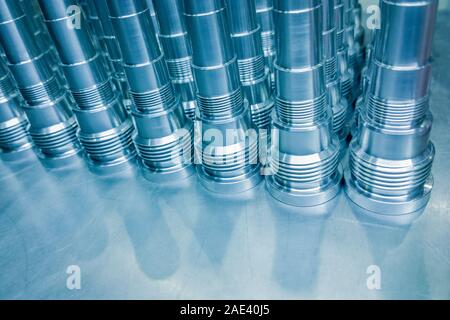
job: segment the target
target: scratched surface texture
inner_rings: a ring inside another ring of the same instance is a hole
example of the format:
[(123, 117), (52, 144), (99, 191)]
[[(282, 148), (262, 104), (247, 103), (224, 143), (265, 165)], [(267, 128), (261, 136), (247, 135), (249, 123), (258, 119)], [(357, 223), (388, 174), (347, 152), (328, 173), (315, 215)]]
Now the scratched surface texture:
[[(94, 176), (82, 165), (66, 170), (47, 170), (33, 156), (22, 164), (0, 163), (0, 298), (7, 299), (145, 299), (212, 299), (248, 299), (347, 298), (370, 299), (384, 298), (427, 299), (450, 298), (450, 80), (450, 13), (440, 13), (435, 40), (435, 58), (432, 91), (432, 108), (435, 118), (433, 136), (437, 151), (434, 167), (435, 183), (431, 201), (422, 218), (408, 228), (387, 227), (364, 219), (352, 213), (345, 197), (342, 193), (334, 210), (326, 217), (318, 218), (278, 204), (266, 193), (263, 185), (239, 197), (219, 197), (205, 192), (194, 178), (186, 182), (164, 187), (147, 182), (136, 173), (114, 178)], [(72, 265), (80, 266), (81, 274), (81, 290), (69, 290), (66, 286), (67, 268)], [(367, 286), (367, 267), (377, 264), (381, 271), (381, 290), (369, 290)]]

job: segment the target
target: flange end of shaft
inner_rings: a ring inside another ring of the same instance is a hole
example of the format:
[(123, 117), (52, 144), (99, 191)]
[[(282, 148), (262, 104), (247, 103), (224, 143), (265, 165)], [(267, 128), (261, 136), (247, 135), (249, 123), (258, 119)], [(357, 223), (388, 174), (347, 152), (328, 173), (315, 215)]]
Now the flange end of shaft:
[(399, 226), (412, 224), (415, 221), (422, 215), (429, 201), (433, 184), (433, 178), (431, 174), (422, 188), (424, 189), (415, 197), (407, 201), (396, 201), (387, 197), (383, 199), (372, 197), (366, 194), (364, 194), (356, 187), (349, 170), (345, 171), (345, 180), (346, 182), (344, 190), (348, 198), (353, 211), (360, 216), (365, 217), (382, 224)]

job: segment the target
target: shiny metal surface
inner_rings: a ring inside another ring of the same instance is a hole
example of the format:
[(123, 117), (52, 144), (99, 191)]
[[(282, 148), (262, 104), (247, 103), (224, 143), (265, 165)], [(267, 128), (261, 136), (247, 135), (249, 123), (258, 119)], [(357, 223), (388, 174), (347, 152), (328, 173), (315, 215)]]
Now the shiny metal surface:
[(63, 85), (60, 78), (53, 70), (47, 54), (43, 52), (36, 40), (25, 15), (18, 1), (2, 0), (0, 4), (0, 41), (8, 61), (8, 65), (17, 83), (19, 89), (26, 102), (24, 109), (30, 124), (30, 132), (39, 156), (50, 165), (63, 163), (79, 153), (81, 149), (76, 133), (78, 127), (72, 111), (73, 101)]
[(185, 19), (192, 43), (193, 53), (192, 65), (197, 85), (197, 102), (199, 111), (196, 132), (196, 146), (198, 158), (202, 165), (197, 167), (200, 180), (207, 189), (221, 193), (236, 193), (245, 191), (254, 187), (261, 181), (260, 170), (261, 165), (258, 160), (258, 134), (252, 121), (248, 102), (244, 99), (239, 76), (237, 56), (233, 48), (224, 1), (210, 0), (201, 1), (191, 0), (184, 0), (184, 11)]
[[(78, 136), (86, 152), (87, 159), (93, 170), (106, 171), (117, 171), (134, 159), (136, 153), (132, 138), (134, 130), (133, 124), (123, 104), (120, 94), (115, 88), (113, 83), (105, 68), (104, 55), (95, 48), (86, 20), (81, 13), (71, 12), (71, 6), (77, 5), (77, 0), (39, 0), (46, 24), (54, 41), (61, 60), (61, 66), (65, 73), (69, 88), (76, 103), (73, 107), (80, 128)], [(69, 25), (78, 18), (80, 24), (79, 28)]]
[(256, 0), (256, 8), (257, 20), (259, 25), (261, 29), (261, 36), (262, 44), (266, 67), (269, 68), (271, 85), (272, 89), (275, 89), (275, 81), (274, 66), (273, 64), (276, 57), (275, 33), (275, 29), (273, 13), (273, 0)]
[(344, 0), (335, 0), (334, 9), (335, 7), (335, 20), (336, 36), (337, 58), (338, 69), (341, 82), (341, 89), (342, 97), (344, 97), (348, 104), (352, 106), (356, 99), (355, 95), (353, 91), (354, 85), (354, 81), (353, 70), (349, 69), (348, 60), (348, 46), (345, 39), (346, 38), (345, 19), (345, 11)]
[[(248, 102), (254, 124), (260, 129), (268, 129), (270, 126), (270, 114), (273, 108), (274, 103), (269, 76), (269, 71), (265, 67), (264, 56), (261, 39), (261, 28), (257, 22), (256, 9), (254, 0), (227, 0), (226, 5), (227, 7), (231, 36), (237, 57), (238, 68), (243, 92), (245, 98)], [(267, 132), (260, 131), (260, 135), (267, 135)]]
[(114, 0), (108, 2), (110, 15), (122, 53), (123, 65), (127, 78), (133, 103), (131, 107), (132, 116), (137, 130), (135, 141), (140, 157), (144, 175), (150, 180), (169, 180), (176, 181), (180, 178), (189, 176), (195, 172), (193, 164), (193, 123), (185, 117), (179, 98), (174, 92), (163, 54), (158, 47), (156, 35), (152, 25), (150, 13), (145, 0), (133, 1)]
[(276, 101), (275, 110), (272, 116), (272, 131), (270, 164), (274, 174), (266, 178), (268, 190), (275, 198), (285, 203), (301, 207), (310, 207), (327, 203), (337, 196), (341, 190), (342, 170), (339, 165), (340, 155), (340, 143), (332, 128), (332, 110), (327, 98), (322, 33), (322, 8), (321, 1), (279, 1), (274, 2), (277, 44), (277, 58), (275, 62), (276, 82)]
[(346, 174), (346, 190), (349, 197), (363, 212), (393, 223), (409, 223), (422, 213), (429, 199), (433, 183), (431, 169), (436, 147), (429, 141), (432, 122), (432, 117), (429, 111), (429, 88), (431, 77), (431, 48), (438, 1), (400, 1), (392, 2), (383, 0), (381, 4), (382, 24), (378, 32), (371, 63), (369, 87), (360, 116), (359, 133), (350, 146), (350, 161), (349, 170)]
[(179, 95), (186, 115), (191, 119), (195, 119), (196, 101), (196, 87), (191, 66), (192, 56), (192, 51), (190, 41), (186, 29), (183, 13), (183, 5), (181, 0), (154, 0), (153, 2), (157, 20), (159, 25), (159, 31), (158, 35), (174, 88)]
[(325, 81), (327, 89), (328, 96), (327, 98), (332, 110), (333, 116), (333, 130), (340, 140), (341, 146), (341, 156), (344, 156), (347, 143), (347, 137), (350, 130), (349, 123), (349, 118), (352, 106), (348, 102), (342, 94), (342, 89), (341, 78), (338, 69), (337, 47), (336, 34), (335, 0), (322, 0), (322, 30), (323, 44)]
[(363, 56), (363, 49), (360, 44), (355, 38), (356, 32), (355, 16), (356, 6), (357, 0), (343, 0), (344, 4), (344, 28), (345, 26), (344, 38), (347, 45), (348, 55), (348, 67), (353, 77), (352, 87), (353, 95), (352, 105), (354, 104), (357, 98), (360, 94), (360, 82), (361, 70), (365, 61), (362, 60)]
[(102, 26), (103, 34), (103, 38), (105, 42), (107, 50), (107, 57), (109, 60), (112, 67), (112, 76), (116, 87), (120, 90), (124, 104), (128, 111), (130, 110), (131, 100), (129, 93), (129, 89), (124, 69), (122, 63), (122, 57), (120, 49), (109, 15), (109, 10), (107, 4), (107, 0), (95, 0), (94, 2), (96, 10)]
[(23, 109), (24, 102), (17, 89), (2, 57), (0, 59), (0, 157), (4, 160), (16, 160), (22, 157), (22, 152), (30, 149), (33, 145), (28, 132), (29, 124), (24, 112)]

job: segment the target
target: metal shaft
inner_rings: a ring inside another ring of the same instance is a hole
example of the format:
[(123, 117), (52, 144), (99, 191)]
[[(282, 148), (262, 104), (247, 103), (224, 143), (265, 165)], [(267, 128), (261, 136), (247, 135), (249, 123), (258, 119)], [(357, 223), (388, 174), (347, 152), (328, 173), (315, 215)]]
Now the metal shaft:
[(287, 204), (304, 207), (321, 205), (333, 199), (339, 193), (342, 174), (339, 165), (339, 157), (340, 143), (332, 128), (331, 108), (327, 100), (322, 33), (322, 8), (320, 0), (309, 1), (277, 0), (274, 4), (277, 44), (277, 58), (275, 63), (276, 81), (276, 103), (272, 123), (271, 166), (274, 174), (266, 179), (269, 192), (277, 199)]
[[(61, 60), (61, 66), (65, 73), (69, 88), (77, 104), (73, 108), (80, 127), (79, 138), (85, 149), (89, 162), (94, 170), (109, 171), (115, 171), (119, 169), (135, 156), (135, 150), (132, 140), (132, 135), (134, 130), (132, 122), (125, 109), (120, 94), (116, 91), (111, 79), (104, 67), (104, 56), (95, 47), (86, 21), (80, 11), (71, 11), (77, 4), (77, 0), (39, 0), (46, 24), (54, 41)], [(73, 25), (75, 19), (79, 19), (79, 26)]]
[(341, 79), (338, 70), (337, 45), (336, 36), (336, 27), (335, 8), (334, 6), (335, 0), (322, 0), (322, 34), (323, 38), (325, 79), (327, 88), (328, 97), (328, 101), (331, 107), (333, 115), (333, 130), (341, 142), (341, 156), (345, 153), (346, 145), (346, 141), (349, 131), (348, 121), (351, 107), (341, 92)]
[(274, 103), (270, 83), (269, 74), (265, 68), (264, 57), (261, 40), (261, 28), (257, 23), (255, 4), (254, 0), (227, 0), (227, 5), (230, 28), (232, 39), (236, 53), (239, 73), (244, 96), (247, 100), (249, 104), (254, 124), (261, 129), (266, 129), (270, 127), (270, 116)]
[(150, 12), (152, 23), (154, 29), (157, 36), (157, 41), (161, 51), (163, 51), (162, 44), (161, 46), (160, 40), (158, 36), (160, 32), (160, 29), (158, 21), (153, 3), (153, 0), (146, 0), (147, 6)]
[(348, 67), (353, 77), (353, 86), (352, 88), (353, 94), (352, 106), (355, 102), (360, 93), (360, 80), (361, 70), (363, 66), (363, 61), (361, 61), (361, 53), (363, 50), (359, 43), (355, 39), (355, 9), (356, 0), (344, 0), (344, 6), (345, 10), (344, 15), (345, 37), (345, 41), (347, 45), (348, 53)]
[(29, 125), (22, 107), (24, 104), (23, 100), (15, 86), (12, 78), (2, 58), (0, 58), (0, 152), (2, 159), (11, 160), (20, 159), (22, 151), (28, 150), (32, 147), (32, 143), (28, 133), (28, 129)]
[(409, 223), (421, 214), (429, 199), (432, 186), (431, 168), (434, 155), (434, 145), (429, 141), (432, 122), (432, 118), (429, 109), (429, 88), (431, 77), (431, 50), (438, 0), (428, 0), (388, 1), (381, 1), (381, 29), (377, 31), (377, 35), (371, 64), (369, 88), (364, 101), (365, 105), (360, 114), (359, 134), (350, 144), (350, 170), (346, 173), (347, 193), (357, 209), (387, 222), (402, 223)]
[(276, 57), (275, 34), (275, 29), (273, 13), (273, 0), (256, 0), (256, 8), (257, 20), (259, 25), (261, 29), (261, 36), (262, 44), (266, 67), (269, 69), (269, 73), (271, 84), (273, 90), (275, 86), (274, 61)]
[(350, 106), (352, 106), (356, 98), (353, 93), (354, 83), (354, 75), (353, 70), (349, 70), (348, 59), (348, 46), (345, 39), (346, 35), (345, 23), (344, 19), (345, 15), (345, 8), (343, 0), (334, 0), (335, 18), (336, 38), (337, 56), (338, 70), (341, 82), (341, 93)]
[(261, 181), (260, 168), (258, 161), (258, 140), (255, 128), (251, 120), (251, 116), (248, 104), (244, 99), (239, 77), (237, 58), (233, 48), (224, 2), (219, 0), (185, 0), (184, 5), (186, 24), (191, 38), (193, 51), (193, 68), (198, 90), (197, 95), (197, 101), (200, 114), (198, 123), (201, 140), (199, 148), (202, 164), (199, 168), (199, 175), (202, 184), (210, 190), (218, 192), (239, 192), (252, 188)]
[(131, 108), (133, 117), (137, 130), (137, 135), (135, 142), (142, 160), (143, 172), (148, 179), (155, 180), (168, 180), (191, 175), (195, 172), (192, 159), (193, 155), (193, 123), (185, 117), (180, 101), (174, 91), (163, 55), (159, 48), (156, 35), (152, 23), (150, 13), (145, 0), (109, 0), (108, 5), (112, 21), (122, 53), (123, 65), (127, 78), (133, 103)]
[(128, 111), (130, 111), (131, 102), (131, 98), (129, 94), (129, 89), (124, 69), (122, 63), (122, 57), (120, 49), (109, 15), (109, 9), (107, 4), (107, 0), (97, 0), (93, 1), (101, 23), (103, 32), (103, 37), (107, 50), (108, 55), (107, 56), (110, 62), (114, 83), (121, 93), (122, 94), (123, 102)]
[(61, 164), (63, 159), (69, 159), (82, 149), (76, 136), (77, 124), (71, 109), (73, 102), (71, 98), (52, 69), (47, 56), (40, 48), (28, 23), (19, 1), (9, 0), (0, 0), (0, 40), (7, 58), (9, 67), (27, 104), (23, 106), (30, 124), (30, 132), (40, 157), (46, 160), (57, 160)]
[(185, 113), (190, 119), (194, 119), (196, 107), (196, 88), (191, 67), (192, 55), (192, 51), (185, 25), (183, 13), (183, 8), (181, 0), (153, 0), (154, 9), (156, 13), (157, 20), (159, 24), (159, 39), (164, 52), (165, 58), (173, 85), (181, 100)]

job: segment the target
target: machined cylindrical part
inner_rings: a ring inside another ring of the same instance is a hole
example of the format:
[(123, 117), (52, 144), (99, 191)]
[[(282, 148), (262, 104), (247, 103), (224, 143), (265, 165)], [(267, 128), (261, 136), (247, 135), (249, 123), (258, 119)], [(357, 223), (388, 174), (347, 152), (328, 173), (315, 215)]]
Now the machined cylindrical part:
[(9, 160), (15, 160), (20, 159), (22, 151), (28, 150), (33, 146), (28, 131), (29, 124), (23, 109), (24, 102), (18, 91), (2, 57), (0, 59), (0, 152), (2, 159)]
[[(76, 103), (73, 109), (80, 127), (79, 138), (85, 149), (89, 163), (94, 170), (109, 171), (116, 171), (135, 157), (135, 150), (132, 139), (134, 129), (133, 124), (122, 102), (121, 95), (116, 89), (107, 71), (104, 67), (104, 56), (96, 48), (86, 21), (81, 12), (70, 13), (71, 6), (77, 5), (77, 0), (39, 0), (46, 24), (54, 41), (61, 60), (61, 66), (65, 73), (69, 88)], [(79, 27), (73, 25), (75, 19), (79, 19)]]
[(249, 104), (254, 124), (259, 128), (266, 129), (270, 126), (270, 114), (274, 104), (268, 71), (265, 67), (264, 56), (261, 39), (261, 28), (257, 22), (256, 9), (254, 0), (227, 0), (227, 5), (231, 36), (237, 57), (238, 68), (242, 87), (245, 97)]
[(153, 0), (154, 9), (156, 13), (156, 17), (160, 28), (158, 35), (160, 43), (163, 49), (165, 58), (173, 85), (181, 100), (185, 113), (190, 119), (194, 119), (196, 107), (196, 87), (191, 66), (192, 56), (192, 51), (190, 41), (186, 30), (183, 13), (183, 4), (181, 0)]
[(47, 160), (57, 160), (68, 159), (77, 154), (81, 149), (76, 133), (78, 127), (71, 108), (73, 104), (71, 97), (61, 84), (50, 63), (46, 54), (42, 51), (37, 42), (19, 2), (11, 0), (1, 0), (0, 5), (0, 40), (4, 50), (8, 65), (17, 83), (19, 89), (26, 102), (24, 109), (30, 124), (30, 132), (39, 156)]
[(267, 186), (270, 193), (277, 199), (288, 204), (303, 207), (321, 205), (333, 199), (339, 193), (342, 174), (339, 164), (340, 143), (332, 128), (331, 108), (328, 102), (325, 76), (322, 31), (322, 6), (319, 0), (310, 1), (276, 0), (274, 4), (277, 44), (277, 58), (275, 63), (276, 81), (276, 104), (272, 119), (271, 167), (274, 174), (267, 177)]
[(355, 31), (356, 27), (355, 20), (355, 12), (356, 0), (344, 0), (344, 25), (345, 29), (344, 38), (347, 45), (348, 62), (348, 69), (352, 72), (353, 78), (353, 84), (352, 88), (354, 99), (353, 104), (360, 93), (360, 80), (361, 70), (363, 66), (362, 53), (363, 49), (359, 43), (355, 39)]
[(341, 155), (343, 155), (345, 150), (347, 137), (350, 129), (348, 123), (351, 107), (341, 92), (341, 78), (338, 69), (337, 44), (336, 35), (335, 0), (323, 0), (322, 3), (322, 30), (324, 54), (325, 75), (328, 97), (328, 101), (331, 107), (333, 115), (333, 130), (338, 136), (341, 143)]
[(335, 17), (336, 39), (338, 72), (341, 82), (341, 92), (342, 96), (346, 99), (349, 105), (352, 106), (356, 98), (353, 92), (354, 84), (353, 86), (354, 80), (353, 70), (350, 70), (348, 64), (348, 46), (345, 39), (346, 32), (345, 29), (345, 11), (344, 0), (334, 0)]
[(269, 71), (269, 76), (272, 89), (274, 90), (275, 86), (274, 62), (276, 57), (275, 34), (275, 28), (273, 12), (273, 0), (256, 0), (256, 8), (257, 20), (259, 25), (261, 29), (261, 37), (264, 56), (265, 60), (265, 64)]
[(122, 63), (122, 57), (120, 49), (109, 15), (109, 9), (107, 4), (107, 0), (95, 0), (94, 2), (98, 16), (102, 25), (103, 37), (107, 50), (107, 56), (110, 62), (112, 69), (112, 76), (116, 87), (120, 90), (124, 104), (128, 111), (130, 111), (131, 101), (128, 85), (125, 73)]
[(115, 0), (108, 3), (111, 18), (122, 53), (123, 66), (126, 74), (133, 103), (131, 108), (133, 117), (137, 130), (135, 142), (142, 160), (142, 168), (146, 177), (153, 180), (166, 179), (174, 179), (188, 176), (195, 172), (193, 164), (193, 123), (185, 117), (179, 98), (174, 91), (163, 54), (159, 48), (155, 31), (152, 24), (150, 13), (145, 0)]
[(437, 0), (420, 1), (416, 0), (400, 1), (392, 1), (382, 0), (381, 5), (381, 29), (377, 31), (376, 42), (368, 71), (370, 80), (364, 102), (364, 107), (360, 112), (359, 134), (350, 144), (350, 170), (346, 173), (347, 193), (358, 209), (362, 208), (367, 212), (383, 220), (403, 223), (410, 222), (422, 212), (429, 199), (432, 186), (431, 168), (434, 155), (434, 145), (429, 141), (432, 122), (432, 118), (429, 109), (429, 88), (431, 77), (431, 59), (432, 37), (436, 18)]
[(153, 3), (153, 0), (146, 0), (147, 6), (150, 12), (152, 23), (152, 24), (157, 36), (157, 41), (161, 51), (163, 51), (162, 44), (161, 46), (160, 40), (158, 36), (160, 29), (158, 21)]
[(217, 192), (240, 192), (252, 188), (261, 181), (260, 168), (258, 161), (258, 137), (249, 111), (248, 102), (244, 101), (239, 75), (237, 57), (231, 39), (224, 1), (218, 0), (208, 0), (202, 1), (184, 0), (185, 19), (192, 43), (193, 53), (193, 68), (198, 90), (197, 95), (197, 102), (199, 110), (198, 132), (201, 137), (198, 148), (202, 164), (198, 169), (201, 182), (207, 189)]

